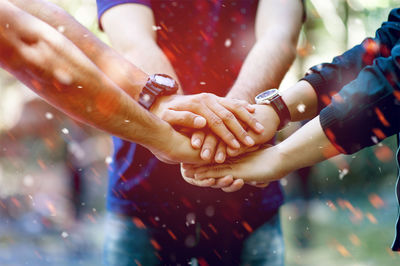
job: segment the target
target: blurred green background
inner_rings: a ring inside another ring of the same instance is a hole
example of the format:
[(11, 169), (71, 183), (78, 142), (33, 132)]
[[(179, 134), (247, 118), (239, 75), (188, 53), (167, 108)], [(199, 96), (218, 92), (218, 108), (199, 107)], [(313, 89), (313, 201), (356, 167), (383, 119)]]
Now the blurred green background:
[[(8, 74), (0, 70), (0, 146), (0, 265), (101, 265), (103, 219), (108, 165), (112, 148), (109, 136), (70, 120), (42, 101)], [(280, 181), (286, 190), (287, 202), (282, 208), (281, 215), (286, 245), (286, 265), (400, 265), (400, 255), (390, 251), (394, 230), (397, 208), (394, 190), (396, 171), (394, 156), (396, 144), (392, 136), (379, 145), (350, 156), (339, 156), (312, 168), (307, 178), (301, 179), (296, 172)], [(307, 0), (307, 20), (303, 27), (298, 47), (298, 57), (279, 88), (284, 90), (297, 81), (310, 66), (326, 61), (359, 43), (367, 36), (373, 36), (375, 31), (387, 17), (390, 9), (399, 6), (400, 0)], [(95, 0), (59, 0), (54, 2), (60, 5), (103, 40), (107, 42), (106, 36), (98, 30)], [(298, 125), (293, 125), (282, 133), (288, 136)]]

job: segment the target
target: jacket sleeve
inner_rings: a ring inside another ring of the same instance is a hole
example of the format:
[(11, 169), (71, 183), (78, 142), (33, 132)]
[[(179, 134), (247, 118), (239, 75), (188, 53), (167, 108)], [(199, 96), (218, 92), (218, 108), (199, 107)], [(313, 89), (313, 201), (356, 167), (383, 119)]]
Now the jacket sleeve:
[(340, 90), (343, 86), (356, 78), (359, 73), (364, 67), (372, 64), (374, 59), (380, 57), (386, 57), (390, 56), (390, 52), (400, 38), (400, 8), (391, 10), (388, 19), (376, 32), (375, 38), (367, 38), (360, 44), (347, 51), (343, 54), (334, 58), (331, 63), (325, 63), (312, 67), (302, 79), (308, 81), (312, 86), (318, 96), (318, 111), (330, 103), (331, 97)]
[(385, 138), (390, 136), (400, 131), (400, 44), (395, 46), (392, 50), (391, 56), (386, 58), (382, 57), (375, 59), (372, 65), (366, 67), (361, 71), (356, 79), (345, 86), (337, 94), (332, 97), (332, 102), (320, 112), (320, 119), (321, 125), (326, 135), (335, 146), (343, 153), (353, 153), (365, 147), (374, 145)]

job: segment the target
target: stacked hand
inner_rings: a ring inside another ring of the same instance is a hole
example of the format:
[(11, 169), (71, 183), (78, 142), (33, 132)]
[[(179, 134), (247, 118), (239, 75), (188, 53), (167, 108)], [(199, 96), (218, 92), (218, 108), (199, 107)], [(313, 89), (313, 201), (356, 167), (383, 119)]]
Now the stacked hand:
[[(189, 183), (196, 186), (220, 188), (227, 192), (239, 190), (246, 183), (258, 186), (267, 186), (264, 182), (254, 182), (246, 177), (228, 175), (224, 176), (215, 176), (215, 174), (194, 178), (194, 169), (201, 171), (206, 169), (219, 171), (236, 160), (240, 154), (256, 151), (263, 144), (271, 140), (275, 134), (280, 120), (271, 106), (261, 105), (250, 105), (245, 101), (218, 97), (212, 94), (202, 93), (203, 94), (185, 96), (181, 95), (166, 96), (159, 99), (152, 108), (152, 112), (179, 130), (180, 134), (173, 133), (166, 144), (168, 148), (162, 152), (152, 151), (163, 161), (171, 163), (180, 161), (186, 163), (182, 169), (183, 178)], [(219, 163), (209, 168), (204, 166), (211, 163)], [(168, 159), (163, 159), (162, 154), (169, 154)], [(190, 140), (185, 136), (192, 136)], [(174, 155), (171, 161), (171, 153)], [(187, 143), (191, 143), (191, 148)], [(222, 164), (227, 159), (227, 163)]]

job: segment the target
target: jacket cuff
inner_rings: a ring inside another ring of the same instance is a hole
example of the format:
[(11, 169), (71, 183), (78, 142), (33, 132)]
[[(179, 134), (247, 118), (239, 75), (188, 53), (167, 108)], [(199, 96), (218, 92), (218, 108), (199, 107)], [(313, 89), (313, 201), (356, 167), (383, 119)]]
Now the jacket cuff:
[(309, 74), (299, 80), (304, 80), (311, 84), (318, 98), (318, 113), (324, 108), (328, 105), (329, 105), (331, 101), (330, 96), (323, 92), (327, 89), (326, 88), (327, 84), (326, 83), (322, 76), (318, 73), (313, 73)]

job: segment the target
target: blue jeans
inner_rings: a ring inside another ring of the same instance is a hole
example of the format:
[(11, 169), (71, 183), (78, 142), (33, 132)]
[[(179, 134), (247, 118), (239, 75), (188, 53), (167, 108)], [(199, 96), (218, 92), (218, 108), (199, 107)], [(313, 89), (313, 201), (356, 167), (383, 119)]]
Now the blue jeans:
[[(153, 229), (142, 226), (140, 223), (134, 223), (132, 217), (112, 214), (108, 213), (106, 224), (104, 252), (104, 264), (108, 266), (159, 265), (166, 265), (165, 261), (161, 260), (157, 255), (157, 244), (152, 237)], [(243, 243), (241, 255), (241, 265), (257, 265), (280, 266), (284, 265), (284, 248), (283, 237), (280, 224), (279, 213), (277, 213), (245, 239)], [(193, 258), (188, 260), (188, 264), (196, 266), (202, 264), (197, 258), (202, 257), (202, 254), (196, 254)], [(206, 262), (211, 265), (222, 265), (221, 263), (211, 262), (205, 259)]]

